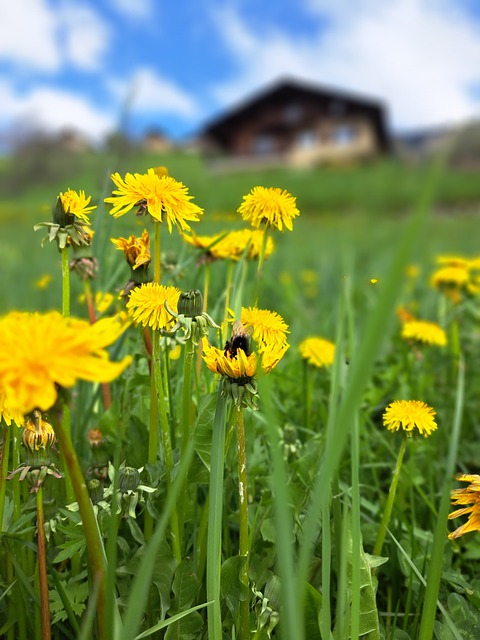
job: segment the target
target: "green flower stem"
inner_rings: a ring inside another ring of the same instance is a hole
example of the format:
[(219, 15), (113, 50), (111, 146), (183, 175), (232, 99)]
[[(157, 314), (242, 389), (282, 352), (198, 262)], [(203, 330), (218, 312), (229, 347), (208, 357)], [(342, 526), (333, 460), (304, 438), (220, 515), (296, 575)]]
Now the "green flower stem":
[(43, 493), (43, 489), (41, 485), (36, 494), (37, 520), (38, 563), (39, 586), (40, 592), (41, 626), (42, 630), (42, 640), (51, 640), (51, 635), (50, 613), (49, 598), (49, 593), (47, 572), (46, 551), (44, 524)]
[(193, 359), (195, 351), (194, 344), (194, 333), (196, 329), (192, 327), (192, 333), (185, 343), (184, 360), (183, 386), (182, 395), (182, 419), (181, 452), (183, 454), (188, 444), (190, 437), (191, 405), (191, 379)]
[(261, 287), (263, 272), (263, 268), (266, 250), (269, 229), (270, 225), (267, 223), (264, 230), (263, 234), (262, 243), (259, 256), (255, 285), (254, 306), (258, 306), (258, 303)]
[(246, 598), (240, 602), (239, 611), (239, 640), (248, 640), (250, 636), (250, 623), (249, 618), (250, 600), (249, 595), (250, 591), (249, 586), (249, 537), (248, 514), (247, 475), (244, 420), (243, 409), (236, 410), (237, 418), (238, 471), (239, 481), (239, 552), (240, 556), (244, 557), (245, 561), (240, 573), (240, 580), (246, 589)]
[(58, 423), (55, 431), (73, 487), (83, 525), (83, 531), (86, 541), (88, 564), (93, 585), (98, 585), (97, 614), (99, 640), (104, 640), (108, 637), (105, 625), (105, 581), (106, 571), (104, 551), (93, 508), (82, 471), (72, 442), (70, 432), (65, 429), (63, 424)]
[(207, 546), (205, 545), (208, 527), (209, 496), (207, 495), (203, 508), (198, 529), (197, 540), (196, 544), (197, 552), (195, 572), (197, 577), (200, 582), (203, 582), (203, 578), (205, 569)]
[(211, 262), (207, 261), (204, 268), (204, 280), (203, 303), (203, 312), (207, 312), (208, 304), (208, 298), (210, 286), (211, 268)]
[[(147, 337), (148, 335), (149, 347), (147, 345), (147, 349), (150, 353), (152, 357), (149, 361), (150, 375), (150, 397), (149, 420), (149, 430), (148, 451), (147, 458), (148, 464), (155, 464), (157, 459), (158, 447), (158, 404), (155, 400), (156, 396), (155, 376), (154, 375), (152, 363), (154, 355), (154, 345), (156, 341), (154, 338), (153, 345), (150, 336), (149, 329), (145, 327), (144, 332), (145, 342), (147, 343)], [(153, 516), (145, 509), (144, 520), (144, 535), (146, 542), (150, 539), (153, 533)]]
[(8, 468), (10, 448), (10, 441), (11, 437), (10, 428), (5, 423), (2, 427), (2, 437), (0, 471), (0, 540), (3, 534), (3, 521), (6, 487), (7, 483), (6, 478), (8, 474)]
[[(160, 341), (160, 331), (154, 330), (152, 335), (153, 349), (153, 364), (155, 388), (155, 396), (157, 400), (163, 446), (167, 484), (167, 493), (172, 483), (173, 457), (170, 430), (165, 399), (161, 365), (159, 339)], [(176, 557), (179, 562), (181, 561), (181, 547), (177, 507), (175, 506), (172, 513), (171, 522), (171, 529), (173, 550)], [(150, 434), (149, 447), (149, 462), (156, 461), (158, 442), (157, 429), (155, 435)]]
[(382, 551), (387, 529), (389, 523), (394, 501), (400, 474), (400, 471), (407, 443), (407, 436), (403, 437), (401, 446), (398, 454), (397, 461), (393, 475), (389, 492), (382, 519), (373, 552), (373, 556), (380, 556)]
[(62, 314), (65, 318), (70, 316), (70, 274), (69, 261), (68, 248), (64, 247), (61, 251), (62, 263)]
[[(27, 636), (26, 627), (26, 621), (25, 602), (23, 597), (21, 580), (17, 579), (14, 589), (13, 604), (18, 623), (18, 633), (14, 636), (16, 640), (26, 640)], [(12, 480), (13, 488), (13, 517), (16, 522), (22, 516), (21, 485), (17, 476)], [(12, 430), (13, 445), (12, 454), (12, 467), (17, 468), (20, 463), (20, 443), (19, 430)], [(22, 553), (17, 559), (21, 569), (25, 571), (25, 557)], [(7, 582), (12, 585), (13, 580)], [(25, 535), (21, 536), (25, 539)]]
[[(94, 302), (91, 287), (88, 278), (84, 280), (84, 286), (85, 296), (89, 317), (90, 323), (95, 324), (97, 320), (95, 312)], [(105, 412), (109, 409), (111, 405), (111, 392), (109, 383), (101, 383), (102, 395)]]
[(224, 477), (225, 445), (226, 398), (222, 397), (220, 384), (219, 386), (213, 428), (210, 471), (209, 504), (209, 511), (207, 541), (207, 573), (206, 578), (207, 600), (212, 603), (208, 605), (208, 640), (222, 640), (222, 627), (220, 589), (222, 540), (223, 485)]
[(161, 251), (160, 234), (160, 223), (156, 221), (154, 223), (154, 282), (160, 284), (161, 280), (161, 256), (160, 249)]
[(304, 412), (304, 427), (308, 429), (311, 425), (312, 405), (312, 373), (311, 368), (306, 360), (303, 360), (303, 388), (304, 396), (303, 400)]

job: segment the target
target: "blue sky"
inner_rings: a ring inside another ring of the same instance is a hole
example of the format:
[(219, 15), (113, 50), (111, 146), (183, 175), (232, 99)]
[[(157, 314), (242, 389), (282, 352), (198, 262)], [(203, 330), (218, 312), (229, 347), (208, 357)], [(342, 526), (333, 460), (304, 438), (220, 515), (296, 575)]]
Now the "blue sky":
[(421, 127), (456, 123), (480, 115), (480, 4), (472, 0), (281, 0), (266, 2), (258, 0), (83, 0), (5, 0), (0, 9), (0, 141), (27, 125), (54, 131), (67, 125), (79, 128), (96, 140), (115, 128), (126, 109), (128, 131), (137, 136), (150, 127), (158, 127), (177, 139), (195, 133), (202, 124), (253, 92), (286, 75), (378, 98), (388, 105), (390, 123), (397, 130), (414, 130)]

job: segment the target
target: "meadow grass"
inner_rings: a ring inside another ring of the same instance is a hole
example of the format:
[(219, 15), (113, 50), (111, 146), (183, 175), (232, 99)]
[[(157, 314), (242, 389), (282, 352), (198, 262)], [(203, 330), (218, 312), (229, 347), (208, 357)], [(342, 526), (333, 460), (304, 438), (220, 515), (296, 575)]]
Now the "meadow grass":
[[(105, 549), (106, 596), (104, 625), (98, 622), (99, 587), (89, 581), (86, 536), (75, 504), (67, 506), (64, 481), (48, 477), (44, 486), (51, 638), (108, 638), (126, 640), (143, 637), (221, 640), (225, 638), (299, 640), (477, 638), (480, 625), (480, 587), (475, 562), (480, 555), (480, 538), (474, 533), (454, 541), (447, 541), (449, 498), (455, 472), (476, 473), (480, 439), (478, 415), (479, 312), (477, 298), (471, 295), (454, 304), (429, 284), (437, 254), (477, 257), (478, 206), (471, 204), (471, 210), (440, 213), (447, 204), (475, 203), (476, 191), (464, 176), (425, 167), (416, 172), (398, 168), (395, 163), (312, 172), (275, 171), (210, 176), (197, 156), (122, 157), (122, 170), (143, 172), (151, 165), (167, 164), (171, 174), (184, 182), (206, 214), (194, 232), (212, 233), (246, 226), (235, 212), (243, 196), (256, 184), (280, 186), (296, 195), (301, 214), (294, 222), (294, 232), (272, 233), (276, 248), (263, 269), (259, 307), (279, 312), (288, 324), (290, 349), (269, 376), (258, 374), (260, 411), (244, 410), (248, 483), (249, 585), (241, 581), (245, 558), (239, 554), (239, 507), (235, 409), (227, 398), (220, 398), (217, 378), (194, 356), (190, 407), (182, 386), (186, 381), (182, 360), (169, 359), (168, 348), (154, 352), (153, 365), (166, 377), (163, 402), (173, 447), (173, 470), (170, 474), (161, 435), (152, 461), (149, 436), (156, 423), (148, 356), (140, 331), (132, 326), (111, 350), (114, 360), (129, 352), (134, 362), (111, 386), (112, 404), (106, 409), (99, 386), (80, 381), (71, 395), (73, 443), (85, 475), (90, 479), (100, 453), (87, 444), (86, 433), (96, 426), (103, 432), (104, 498), (95, 505), (99, 536)], [(34, 223), (49, 219), (51, 202), (68, 187), (85, 189), (99, 203), (112, 191), (105, 172), (120, 165), (112, 159), (94, 154), (69, 184), (37, 187), (0, 204), (2, 256), (7, 279), (0, 296), (2, 311), (62, 308), (61, 259), (53, 243), (40, 248), (41, 232), (30, 231)], [(38, 585), (35, 499), (17, 476), (6, 484), (1, 549), (0, 634), (7, 638), (46, 638), (40, 620), (42, 599)], [(101, 205), (91, 217), (96, 233), (92, 247), (101, 266), (92, 291), (115, 294), (107, 316), (124, 306), (117, 296), (129, 276), (129, 268), (108, 238), (153, 231), (149, 220), (129, 214), (115, 221)], [(390, 433), (381, 424), (385, 407), (396, 399), (421, 400), (436, 409), (438, 428), (429, 438), (409, 438), (380, 558), (372, 555), (404, 433)], [(204, 287), (206, 269), (196, 250), (162, 228), (163, 282), (186, 290)], [(404, 305), (417, 317), (439, 323), (449, 335), (447, 347), (414, 347), (401, 338), (397, 306)], [(332, 367), (316, 368), (302, 361), (297, 346), (313, 334), (336, 342), (336, 356)], [(210, 265), (209, 313), (219, 324), (223, 322), (228, 264), (218, 261)], [(243, 258), (234, 268), (232, 300), (253, 305), (256, 264)], [(4, 470), (17, 467), (22, 458), (18, 429), (4, 427)], [(72, 274), (72, 315), (87, 318), (82, 283)], [(141, 485), (132, 492), (120, 488), (121, 462), (140, 471)], [(249, 631), (240, 630), (240, 602), (249, 600)], [(182, 443), (182, 426), (188, 414), (191, 439)], [(179, 540), (172, 524), (179, 512), (184, 525)], [(35, 284), (44, 273), (53, 277), (44, 289)], [(223, 348), (223, 342), (212, 328), (208, 339)]]

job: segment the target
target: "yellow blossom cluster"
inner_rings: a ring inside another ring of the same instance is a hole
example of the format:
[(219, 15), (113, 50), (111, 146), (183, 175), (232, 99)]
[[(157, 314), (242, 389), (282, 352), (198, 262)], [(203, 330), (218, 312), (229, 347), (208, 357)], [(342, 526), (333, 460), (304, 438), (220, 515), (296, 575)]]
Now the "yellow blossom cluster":
[[(260, 230), (252, 230), (246, 229), (225, 233), (221, 233), (210, 236), (206, 235), (199, 236), (192, 232), (191, 235), (185, 234), (181, 235), (187, 243), (197, 248), (202, 249), (212, 260), (224, 259), (228, 259), (236, 261), (240, 259), (244, 253), (246, 258), (251, 260), (259, 258), (261, 249), (264, 231)], [(265, 251), (265, 259), (269, 257), (273, 251), (274, 245), (272, 238), (268, 236)]]
[(141, 267), (147, 267), (150, 263), (151, 260), (149, 234), (145, 229), (140, 237), (132, 235), (127, 238), (120, 237), (118, 238), (111, 238), (111, 241), (118, 249), (123, 251), (127, 263), (135, 270)]

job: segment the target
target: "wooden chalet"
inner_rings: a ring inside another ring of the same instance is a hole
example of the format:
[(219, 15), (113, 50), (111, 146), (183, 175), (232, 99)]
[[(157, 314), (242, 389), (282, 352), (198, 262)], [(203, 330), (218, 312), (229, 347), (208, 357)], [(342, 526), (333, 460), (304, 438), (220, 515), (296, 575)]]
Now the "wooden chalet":
[(384, 106), (379, 102), (340, 91), (311, 85), (295, 80), (282, 80), (207, 124), (200, 135), (201, 148), (220, 166), (287, 164), (293, 166), (311, 166), (340, 163), (368, 159), (387, 153), (390, 147)]

